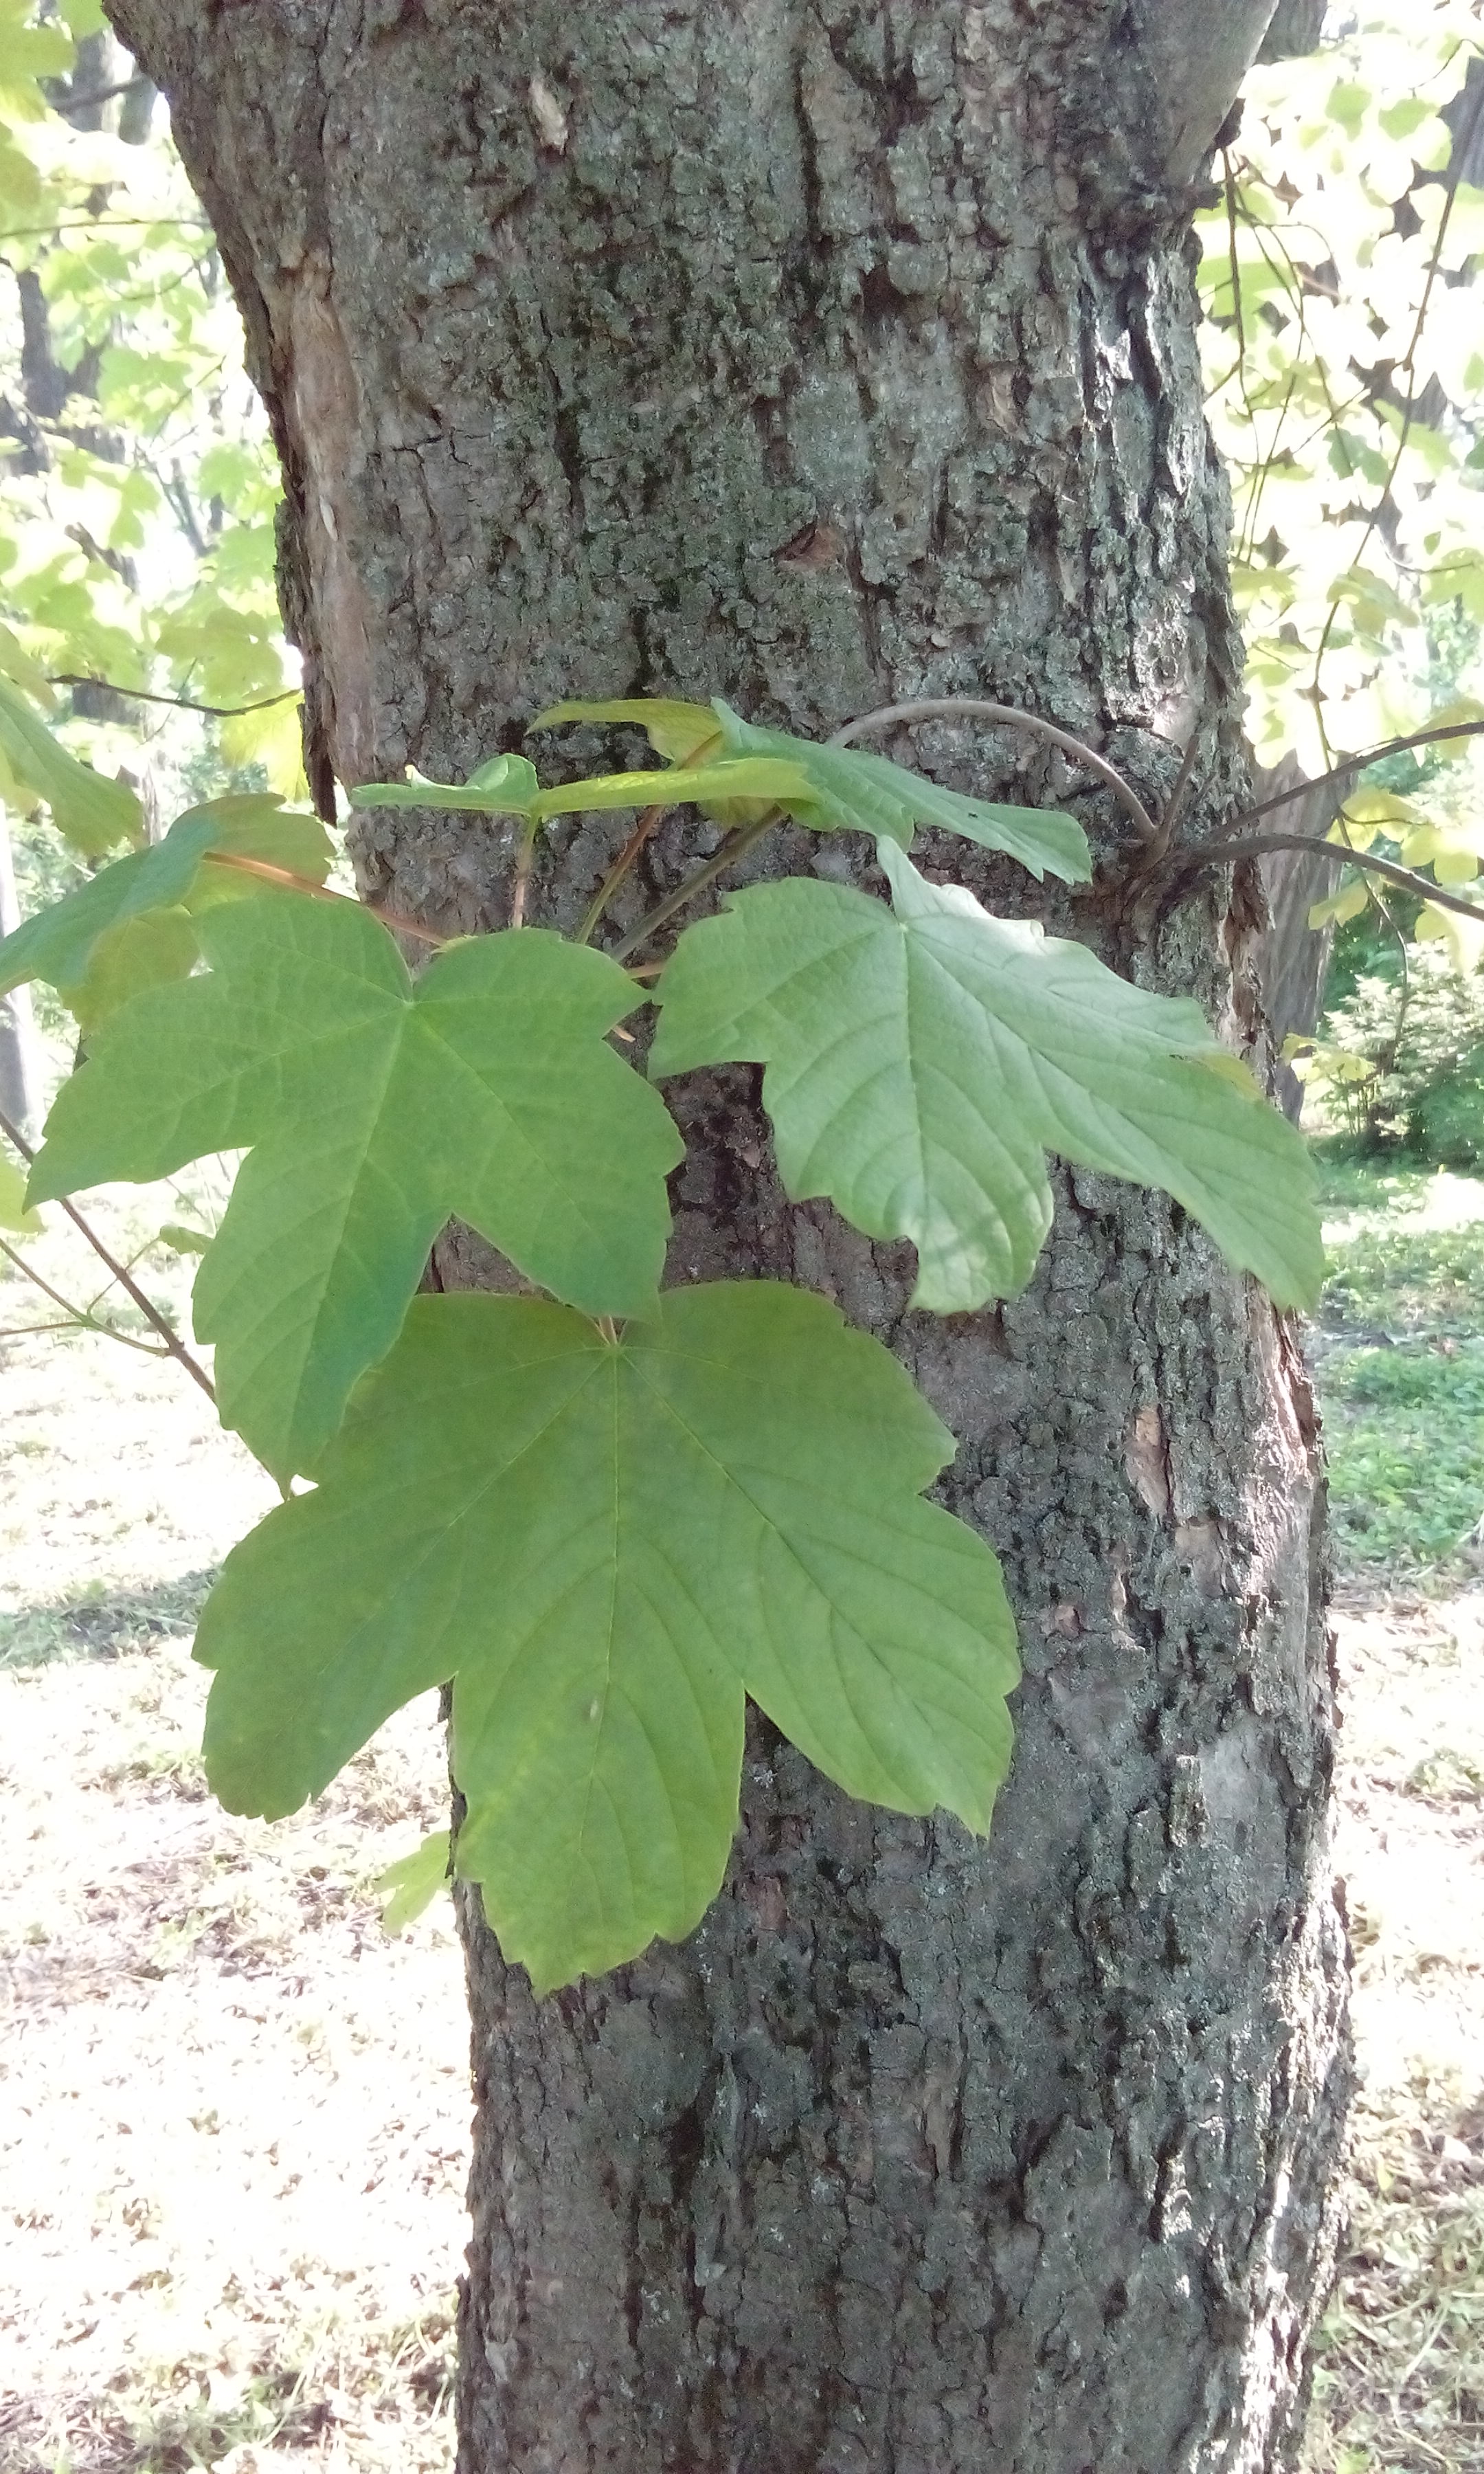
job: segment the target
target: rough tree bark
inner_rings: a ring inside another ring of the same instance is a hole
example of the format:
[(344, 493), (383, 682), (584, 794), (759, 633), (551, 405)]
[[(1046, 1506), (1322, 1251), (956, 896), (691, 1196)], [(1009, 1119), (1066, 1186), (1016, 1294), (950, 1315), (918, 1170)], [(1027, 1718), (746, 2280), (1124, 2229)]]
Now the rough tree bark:
[[(962, 1440), (942, 1496), (999, 1547), (1023, 1630), (1018, 1758), (990, 1841), (853, 1807), (754, 1724), (736, 1856), (722, 1899), (693, 1941), (538, 2006), (466, 1904), (479, 2115), (462, 2361), (462, 2468), (583, 2474), (1249, 2474), (1292, 2462), (1304, 2345), (1333, 2255), (1329, 2192), (1344, 2105), (1343, 1937), (1328, 1869), (1330, 1686), (1318, 1589), (1321, 1522), (1313, 1416), (1296, 1331), (1162, 1200), (1078, 1174), (1032, 1290), (1001, 1310), (941, 1323), (906, 1311), (909, 1260), (779, 1195), (753, 1073), (738, 1068), (672, 1093), (686, 1130), (670, 1278), (755, 1272), (812, 1283), (899, 1351)], [(1226, 495), (1201, 419), (1187, 212), (1201, 167), (1273, 0), (607, 0), (110, 1), (119, 30), (170, 98), (184, 156), (217, 224), (285, 465), (284, 593), (308, 666), (312, 777), (463, 773), (558, 694), (722, 691), (751, 715), (814, 732), (898, 696), (971, 691), (1032, 707), (1098, 741), (1157, 801), (1200, 733), (1189, 833), (1211, 830), (1241, 793), (1239, 655), (1225, 577)], [(1027, 740), (937, 729), (915, 740), (929, 770), (991, 795), (1074, 800), (1095, 837), (1098, 885), (1041, 912), (1151, 982), (1196, 992), (1239, 1045), (1257, 1039), (1255, 876), (1164, 916), (1127, 893), (1128, 833), (1114, 806)], [(376, 813), (355, 829), (363, 884), (448, 929), (502, 923), (509, 850), (492, 825)], [(597, 817), (554, 834), (537, 875), (536, 916), (573, 921), (622, 830)], [(661, 835), (621, 916), (627, 925), (706, 839), (694, 826)], [(868, 873), (861, 854), (779, 837), (753, 864)], [(969, 876), (992, 907), (1034, 908), (1030, 881), (970, 852)], [(457, 1231), (439, 1249), (445, 1282), (499, 1274)]]

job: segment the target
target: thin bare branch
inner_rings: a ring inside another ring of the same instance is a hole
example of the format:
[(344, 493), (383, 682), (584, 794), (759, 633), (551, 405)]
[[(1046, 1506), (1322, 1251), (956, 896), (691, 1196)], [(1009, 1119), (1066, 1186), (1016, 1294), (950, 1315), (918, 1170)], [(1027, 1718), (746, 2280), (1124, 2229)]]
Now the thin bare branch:
[(1170, 847), (1184, 809), (1199, 754), (1201, 733), (1198, 723), (1193, 730), (1169, 795), (1163, 806), (1159, 823), (1155, 851), (1162, 853)]
[(782, 812), (776, 806), (761, 817), (730, 833), (712, 859), (689, 876), (611, 951), (613, 959), (623, 962), (682, 909), (711, 885), (778, 822)]
[[(183, 1344), (166, 1319), (120, 1263), (67, 1197), (58, 1198), (59, 1206), (165, 1344), (165, 1353), (176, 1359), (215, 1406), (216, 1395), (210, 1376)], [(0, 1111), (0, 1129), (30, 1167), (37, 1155), (17, 1128)]]
[[(65, 1321), (60, 1324), (30, 1326), (27, 1331), (82, 1328), (111, 1339), (141, 1353), (161, 1359), (172, 1353), (120, 1330), (97, 1316), (91, 1308), (77, 1306), (50, 1284), (27, 1258), (0, 1236), (0, 1254), (9, 1259), (26, 1279), (60, 1309)], [(0, 1337), (14, 1337), (16, 1333), (4, 1333)]]
[(1352, 775), (1395, 755), (1417, 747), (1484, 734), (1484, 718), (1427, 729), (1388, 741), (1365, 753), (1347, 760), (1324, 774), (1307, 779), (1240, 813), (1234, 821), (1239, 824), (1247, 824), (1307, 796), (1311, 790), (1326, 784), (1349, 781)]
[(211, 717), (229, 717), (267, 709), (301, 697), (302, 690), (297, 687), (246, 704), (224, 707), (199, 702), (190, 698), (127, 687), (90, 674), (51, 674), (49, 685), (101, 689), (123, 697), (195, 713)]
[(131, 93), (144, 85), (148, 81), (138, 73), (127, 79), (82, 94), (68, 93), (60, 98), (53, 94), (48, 97), (53, 109), (64, 117), (79, 111), (100, 108), (109, 101)]
[(1161, 866), (1193, 875), (1210, 867), (1221, 867), (1247, 859), (1283, 851), (1300, 851), (1317, 860), (1350, 863), (1376, 874), (1438, 908), (1484, 922), (1484, 902), (1473, 902), (1451, 893), (1413, 870), (1372, 852), (1304, 835), (1277, 833), (1215, 842), (1172, 853)]

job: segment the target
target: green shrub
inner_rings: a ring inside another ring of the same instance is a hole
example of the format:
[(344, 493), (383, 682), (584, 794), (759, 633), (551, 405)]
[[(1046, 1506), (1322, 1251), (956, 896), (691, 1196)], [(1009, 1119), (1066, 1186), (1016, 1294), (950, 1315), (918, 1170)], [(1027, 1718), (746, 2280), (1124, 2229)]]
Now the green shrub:
[(1351, 993), (1326, 1014), (1320, 1036), (1329, 1048), (1363, 1059), (1376, 1070), (1365, 1080), (1347, 1082), (1320, 1072), (1328, 1115), (1369, 1148), (1400, 1150), (1414, 1157), (1464, 1170), (1484, 1162), (1484, 973), (1459, 974), (1441, 946), (1421, 943), (1410, 948), (1405, 1000), (1400, 977), (1376, 972), (1357, 976)]

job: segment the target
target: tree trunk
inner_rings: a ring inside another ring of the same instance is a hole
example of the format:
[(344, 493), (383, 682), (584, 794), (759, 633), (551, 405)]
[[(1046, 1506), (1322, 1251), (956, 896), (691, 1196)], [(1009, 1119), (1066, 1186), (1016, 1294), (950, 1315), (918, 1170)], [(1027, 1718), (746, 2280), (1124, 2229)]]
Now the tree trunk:
[[(736, 1068), (670, 1089), (687, 1134), (669, 1278), (761, 1273), (817, 1286), (898, 1350), (962, 1441), (941, 1494), (998, 1546), (1023, 1632), (1018, 1756), (990, 1840), (853, 1806), (754, 1719), (735, 1858), (722, 1899), (691, 1942), (538, 2005), (465, 1901), (479, 2113), (460, 2397), (464, 2474), (1246, 2474), (1292, 2462), (1304, 2339), (1331, 2271), (1331, 2186), (1345, 2097), (1343, 1938), (1328, 1868), (1331, 1703), (1319, 1587), (1322, 1492), (1299, 1334), (1163, 1200), (1085, 1174), (1064, 1178), (1057, 1225), (1031, 1291), (1003, 1309), (942, 1322), (907, 1310), (909, 1249), (872, 1246), (774, 1183), (754, 1072)], [(1212, 830), (1241, 792), (1240, 658), (1225, 579), (1226, 496), (1200, 414), (1188, 191), (1272, 0), (268, 0), (252, 10), (113, 0), (118, 28), (172, 100), (180, 146), (217, 224), (285, 463), (285, 601), (307, 658), (311, 779), (467, 772), (560, 694), (724, 693), (750, 716), (815, 733), (897, 697), (966, 691), (1031, 707), (1098, 742), (1157, 801), (1201, 733), (1190, 833)], [(1149, 982), (1197, 993), (1240, 1045), (1257, 1036), (1256, 875), (1157, 919), (1126, 894), (1127, 827), (1107, 796), (1022, 738), (922, 731), (916, 759), (959, 788), (1078, 804), (1102, 861), (1094, 889), (1052, 894), (965, 844), (925, 848), (999, 909), (1032, 910)], [(363, 883), (446, 929), (501, 924), (508, 846), (484, 821), (376, 812), (355, 828)], [(599, 816), (554, 831), (537, 871), (535, 916), (572, 924), (624, 832)], [(627, 925), (709, 839), (695, 824), (659, 835), (617, 916)], [(860, 853), (781, 835), (751, 865), (868, 875)], [(439, 1249), (444, 1283), (498, 1274), (487, 1251), (454, 1230)]]
[[(1292, 1034), (1308, 1035), (1317, 1030), (1334, 933), (1332, 921), (1316, 928), (1309, 925), (1311, 910), (1336, 890), (1341, 863), (1338, 859), (1291, 850), (1266, 855), (1259, 863), (1270, 919), (1258, 957), (1260, 998), (1268, 1036), (1275, 1053), (1275, 1092), (1295, 1124), (1301, 1118), (1304, 1086), (1281, 1055), (1283, 1042)], [(1347, 785), (1321, 778), (1284, 808), (1281, 820), (1284, 831), (1309, 837), (1318, 851), (1343, 807)], [(1305, 780), (1296, 757), (1288, 755), (1272, 770), (1256, 775), (1255, 789), (1259, 801), (1299, 789)]]

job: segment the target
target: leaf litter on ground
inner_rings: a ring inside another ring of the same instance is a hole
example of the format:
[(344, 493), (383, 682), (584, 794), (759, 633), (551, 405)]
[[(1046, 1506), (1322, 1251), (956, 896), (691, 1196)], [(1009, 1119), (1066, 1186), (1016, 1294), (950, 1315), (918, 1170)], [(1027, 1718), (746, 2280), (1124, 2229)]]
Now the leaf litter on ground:
[[(0, 2322), (0, 2470), (12, 2474), (448, 2474), (453, 2459), (449, 2390), (467, 2147), (467, 2029), (446, 1899), (389, 1944), (371, 1878), (444, 1822), (443, 1757), (427, 1702), (396, 1721), (307, 1815), (268, 1826), (225, 1817), (204, 1795), (198, 1750), (205, 1679), (184, 1654), (205, 1573), (275, 1495), (177, 1370), (85, 1337), (66, 1344), (62, 1382), (51, 1340), (0, 1344), (0, 1759), (6, 1768), (0, 1930), (7, 1992), (0, 2215), (7, 2227)], [(1357, 2108), (1343, 2281), (1324, 2325), (1305, 2464), (1316, 2474), (1484, 2474), (1484, 1966), (1476, 1930), (1484, 1856), (1484, 1592), (1466, 1567), (1420, 1591), (1352, 1561), (1343, 1575), (1337, 1619), (1344, 1699), (1342, 1861), (1357, 1954), (1356, 2019), (1366, 2081)], [(1330, 1202), (1350, 1327), (1471, 1331), (1480, 1317), (1464, 1237), (1405, 1218), (1431, 1181), (1403, 1176), (1399, 1197), (1369, 1169)], [(181, 1202), (149, 1193), (102, 1199), (104, 1230), (125, 1254)], [(181, 1310), (191, 1266), (163, 1252), (144, 1258), (151, 1294)], [(24, 1241), (60, 1278), (64, 1233)], [(21, 1294), (6, 1281), (7, 1324)]]
[[(447, 1899), (395, 1942), (382, 1932), (374, 1876), (446, 1819), (446, 1769), (434, 1700), (402, 1714), (309, 1815), (276, 1827), (229, 1820), (206, 1794), (199, 1751), (207, 1677), (189, 1661), (190, 1631), (214, 1564), (276, 1493), (179, 1370), (96, 1338), (0, 1343), (0, 2474), (444, 2474), (452, 2460), (449, 2404), (455, 2281), (462, 2264), (469, 2108), (462, 1977)], [(89, 1198), (104, 1235), (127, 1257), (173, 1209), (210, 1202), (195, 1191)], [(136, 1268), (155, 1300), (180, 1316), (193, 1265), (153, 1249)], [(78, 1241), (53, 1226), (26, 1245), (56, 1282), (81, 1279)], [(4, 1280), (5, 1325), (30, 1313), (14, 1273)]]

